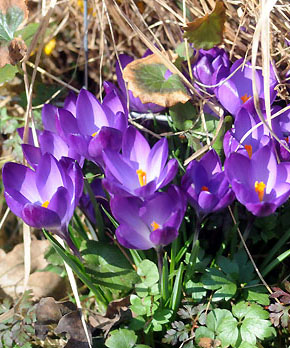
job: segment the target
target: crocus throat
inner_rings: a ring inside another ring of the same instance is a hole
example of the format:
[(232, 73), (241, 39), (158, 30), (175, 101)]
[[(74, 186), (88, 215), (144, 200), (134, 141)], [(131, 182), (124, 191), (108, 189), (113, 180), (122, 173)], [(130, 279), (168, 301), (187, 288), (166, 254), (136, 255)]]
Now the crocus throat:
[(258, 197), (261, 203), (263, 201), (264, 193), (264, 189), (265, 191), (266, 186), (263, 181), (260, 182), (256, 181), (255, 184), (255, 191), (257, 192), (258, 196)]
[(154, 221), (151, 223), (152, 229), (154, 231), (160, 228), (160, 225)]
[(47, 208), (50, 202), (48, 200), (44, 202), (41, 206), (45, 208)]
[(245, 103), (251, 98), (250, 94), (249, 97), (246, 92), (245, 95), (241, 97), (242, 102)]
[(147, 184), (146, 171), (145, 173), (142, 169), (138, 169), (137, 171), (136, 169), (136, 172), (138, 176), (139, 182), (141, 187), (146, 185)]
[(207, 186), (202, 186), (201, 191), (209, 191), (209, 190)]
[(252, 155), (252, 146), (250, 145), (246, 145), (244, 146), (247, 152), (250, 159), (251, 159)]

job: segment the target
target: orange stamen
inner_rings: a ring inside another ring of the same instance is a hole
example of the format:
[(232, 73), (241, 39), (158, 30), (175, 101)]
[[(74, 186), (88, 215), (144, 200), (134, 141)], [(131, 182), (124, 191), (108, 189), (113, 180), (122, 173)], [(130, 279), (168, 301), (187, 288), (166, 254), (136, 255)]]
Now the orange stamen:
[(289, 143), (289, 137), (287, 136), (288, 137), (284, 138), (288, 145)]
[(136, 169), (136, 172), (138, 176), (139, 182), (141, 187), (146, 185), (147, 184), (146, 171), (145, 173), (142, 169), (138, 169), (137, 171)]
[(154, 221), (151, 223), (152, 229), (154, 231), (160, 228), (160, 225)]
[(247, 152), (250, 159), (251, 159), (252, 155), (252, 146), (250, 145), (246, 145), (244, 146)]
[(250, 95), (248, 96), (246, 92), (245, 95), (241, 97), (241, 100), (244, 102), (242, 103), (246, 103), (251, 97)]
[(209, 191), (209, 190), (207, 186), (202, 186), (201, 191)]
[(264, 189), (265, 191), (266, 186), (263, 181), (260, 182), (256, 181), (255, 184), (255, 191), (257, 192), (258, 196), (258, 197), (261, 203), (263, 201), (264, 193)]
[(44, 202), (41, 206), (45, 208), (47, 208), (50, 202), (48, 200)]

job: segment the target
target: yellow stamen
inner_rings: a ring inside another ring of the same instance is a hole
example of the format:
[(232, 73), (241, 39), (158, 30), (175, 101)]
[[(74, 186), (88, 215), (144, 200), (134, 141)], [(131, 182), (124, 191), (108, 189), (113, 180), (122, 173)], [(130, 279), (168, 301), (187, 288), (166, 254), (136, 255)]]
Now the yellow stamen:
[(45, 208), (47, 208), (50, 202), (48, 200), (44, 202), (41, 206)]
[(201, 191), (209, 191), (209, 190), (207, 186), (202, 186)]
[(95, 132), (90, 136), (95, 137), (98, 133), (99, 131), (97, 131)]
[(245, 95), (241, 97), (241, 100), (244, 102), (242, 103), (246, 103), (251, 97), (250, 95), (248, 96), (246, 92)]
[(137, 171), (136, 169), (136, 172), (138, 176), (139, 182), (141, 187), (146, 185), (147, 184), (146, 171), (145, 173), (142, 169), (138, 169)]
[(151, 224), (153, 231), (154, 231), (160, 228), (160, 225), (154, 221), (151, 223)]
[(252, 155), (252, 146), (250, 145), (246, 145), (244, 146), (247, 152), (250, 159), (251, 159)]
[(45, 54), (49, 56), (50, 54), (51, 56), (51, 54), (55, 48), (56, 44), (56, 40), (54, 38), (51, 40), (45, 45), (44, 50)]
[(255, 191), (257, 192), (258, 196), (258, 197), (261, 203), (263, 201), (264, 193), (264, 189), (265, 191), (266, 186), (263, 181), (260, 182), (256, 181), (255, 184)]

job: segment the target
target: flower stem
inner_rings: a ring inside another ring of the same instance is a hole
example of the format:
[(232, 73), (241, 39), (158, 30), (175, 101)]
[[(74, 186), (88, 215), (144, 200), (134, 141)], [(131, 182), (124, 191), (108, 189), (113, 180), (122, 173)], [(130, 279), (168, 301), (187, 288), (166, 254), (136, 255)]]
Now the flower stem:
[(163, 250), (162, 246), (158, 246), (160, 247), (156, 248), (157, 258), (158, 262), (159, 278), (160, 282), (159, 280), (160, 283), (162, 278), (163, 260)]

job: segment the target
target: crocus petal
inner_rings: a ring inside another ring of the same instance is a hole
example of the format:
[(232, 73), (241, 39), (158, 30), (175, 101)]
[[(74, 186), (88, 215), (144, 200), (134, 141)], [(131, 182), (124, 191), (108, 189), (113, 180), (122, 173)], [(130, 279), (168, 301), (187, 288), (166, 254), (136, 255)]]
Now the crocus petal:
[(95, 97), (95, 96), (86, 90), (82, 88), (77, 99), (76, 110), (76, 117), (79, 129), (82, 135), (91, 135), (98, 130), (97, 123), (105, 126), (109, 126), (107, 118), (105, 113), (99, 101)]
[(264, 216), (268, 216), (275, 212), (276, 208), (277, 210), (277, 205), (271, 202), (260, 202), (258, 203), (248, 203), (246, 204), (246, 208), (254, 215), (261, 217)]
[(151, 150), (147, 159), (146, 172), (147, 170), (148, 179), (151, 178), (152, 179), (157, 178), (160, 176), (161, 172), (165, 165), (168, 157), (168, 146), (167, 139), (163, 138), (156, 143)]
[(35, 172), (29, 168), (23, 165), (15, 163), (9, 162), (4, 165), (3, 170), (3, 182), (5, 190), (9, 190), (12, 189), (19, 192), (31, 202), (40, 201), (40, 196), (35, 183)]
[(217, 153), (212, 149), (205, 154), (200, 161), (200, 164), (202, 164), (208, 174), (213, 175), (221, 171), (221, 164), (220, 159)]
[(132, 161), (140, 162), (140, 168), (145, 170), (147, 166), (147, 159), (149, 155), (150, 151), (150, 147), (147, 141), (144, 137), (135, 127), (129, 126), (126, 131), (123, 137), (122, 150), (123, 155), (128, 158)]
[(68, 95), (65, 99), (64, 104), (64, 109), (68, 110), (70, 112), (74, 115), (76, 115), (76, 107), (77, 97), (75, 93), (71, 91), (70, 91)]
[(40, 148), (27, 144), (22, 144), (22, 150), (25, 158), (29, 164), (31, 166), (35, 169), (37, 166), (41, 158), (41, 152)]
[(210, 213), (217, 204), (218, 203), (218, 199), (217, 196), (211, 193), (206, 191), (201, 191), (198, 197), (198, 204), (202, 212), (208, 214), (206, 213)]
[(64, 109), (60, 109), (59, 112), (59, 121), (62, 132), (66, 135), (69, 134), (79, 134), (80, 131), (78, 126), (77, 121), (74, 115), (69, 111)]
[(158, 188), (161, 188), (165, 186), (173, 180), (176, 175), (178, 171), (178, 163), (176, 159), (170, 159), (164, 169), (162, 170), (158, 179)]
[(63, 186), (63, 180), (60, 169), (59, 164), (55, 158), (50, 154), (46, 153), (41, 159), (37, 168), (36, 173), (36, 185), (43, 202), (50, 200), (52, 196), (56, 191), (58, 187)]
[(70, 196), (67, 189), (64, 187), (59, 187), (55, 193), (52, 197), (50, 201), (47, 209), (54, 211), (58, 216), (60, 220), (63, 220), (69, 209), (70, 203)]
[(120, 225), (116, 230), (116, 236), (119, 242), (119, 243), (128, 248), (146, 250), (151, 248), (155, 245), (149, 240), (150, 232), (148, 228), (147, 228), (142, 231), (137, 230), (133, 229), (126, 225)]
[(60, 218), (59, 217), (56, 212), (53, 211), (47, 208), (45, 208), (39, 205), (28, 203), (24, 206), (24, 207), (22, 211), (22, 218), (24, 222), (30, 226), (37, 228), (55, 229), (60, 228), (61, 224)]
[(60, 136), (55, 133), (54, 133), (47, 131), (43, 131), (39, 136), (39, 142), (41, 150), (41, 151), (44, 155), (47, 152), (52, 154), (55, 158), (59, 160), (62, 156), (68, 156), (68, 146)]
[(157, 229), (157, 230), (151, 232), (150, 237), (150, 241), (157, 246), (162, 245), (164, 246), (169, 244), (178, 237), (178, 232), (179, 231), (174, 228), (168, 226), (166, 227), (161, 229)]
[(57, 131), (56, 129), (57, 111), (57, 107), (53, 105), (49, 104), (45, 104), (42, 110), (42, 122), (45, 130), (48, 130), (52, 132), (56, 132)]

